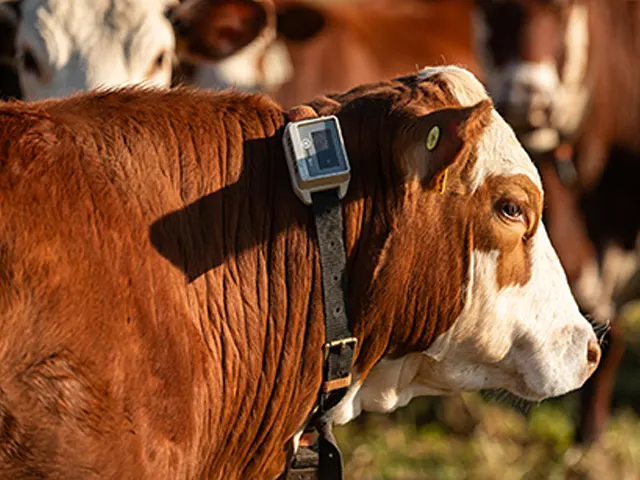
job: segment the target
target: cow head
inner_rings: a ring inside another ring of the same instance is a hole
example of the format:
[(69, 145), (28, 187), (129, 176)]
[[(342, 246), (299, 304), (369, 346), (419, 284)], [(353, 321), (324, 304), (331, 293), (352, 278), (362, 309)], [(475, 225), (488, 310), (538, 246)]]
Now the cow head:
[(251, 0), (89, 0), (18, 0), (21, 16), (16, 38), (19, 76), (23, 92), (27, 99), (65, 96), (75, 91), (132, 84), (144, 84), (156, 86), (170, 86), (173, 62), (176, 54), (188, 59), (216, 61), (226, 57), (249, 44), (266, 30), (273, 16), (271, 3)]
[(241, 52), (215, 64), (201, 65), (196, 69), (191, 82), (204, 88), (224, 89), (233, 85), (245, 91), (262, 91), (274, 94), (293, 77), (293, 67), (288, 42), (303, 43), (310, 40), (323, 33), (328, 22), (328, 10), (321, 5), (297, 0), (274, 0), (275, 19), (273, 35), (266, 35)]
[[(347, 247), (353, 267), (350, 282), (360, 293), (353, 329), (362, 342), (355, 367), (360, 377), (336, 412), (336, 422), (346, 422), (362, 410), (387, 411), (407, 403), (415, 395), (442, 394), (488, 388), (505, 388), (519, 396), (536, 400), (559, 395), (580, 387), (599, 363), (600, 347), (592, 328), (579, 310), (541, 220), (543, 192), (538, 172), (510, 127), (495, 110), (480, 82), (468, 71), (455, 67), (428, 68), (415, 75), (329, 97), (331, 102), (316, 101), (315, 108), (321, 113), (336, 113), (341, 120), (354, 174), (345, 215)], [(356, 247), (358, 234), (378, 243), (378, 247)], [(379, 171), (385, 180), (376, 183), (374, 173)], [(381, 222), (376, 211), (386, 211)]]
[(555, 148), (562, 137), (572, 137), (582, 121), (590, 90), (588, 74), (590, 32), (589, 27), (589, 6), (587, 0), (477, 0), (478, 15), (476, 24), (478, 48), (485, 72), (488, 88), (498, 108), (512, 126), (527, 149), (533, 153), (541, 153)]

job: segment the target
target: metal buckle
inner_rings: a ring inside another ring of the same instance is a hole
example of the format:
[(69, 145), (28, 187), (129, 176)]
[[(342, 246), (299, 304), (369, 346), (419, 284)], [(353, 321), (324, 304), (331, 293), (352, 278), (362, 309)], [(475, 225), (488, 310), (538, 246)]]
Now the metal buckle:
[(330, 350), (334, 348), (339, 346), (342, 348), (349, 344), (353, 344), (354, 353), (357, 346), (358, 340), (356, 337), (348, 337), (324, 343), (324, 360), (326, 360), (329, 354)]
[[(326, 393), (339, 389), (346, 388), (350, 386), (352, 378), (351, 371), (351, 366), (344, 376), (328, 380), (324, 380), (322, 386), (322, 390)], [(326, 362), (331, 349), (338, 347), (342, 349), (349, 344), (353, 344), (354, 352), (358, 341), (356, 337), (347, 337), (349, 338), (344, 338), (325, 343), (324, 348), (324, 361)]]

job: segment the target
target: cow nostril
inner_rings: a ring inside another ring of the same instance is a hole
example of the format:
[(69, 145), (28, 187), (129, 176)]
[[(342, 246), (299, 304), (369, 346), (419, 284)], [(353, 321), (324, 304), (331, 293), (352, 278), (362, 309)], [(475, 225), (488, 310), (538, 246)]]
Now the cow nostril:
[(587, 346), (587, 361), (591, 369), (595, 369), (599, 363), (601, 354), (601, 350), (599, 345), (596, 339), (590, 339)]
[(534, 108), (530, 108), (528, 114), (528, 118), (529, 124), (533, 127), (540, 127), (544, 126), (547, 122), (549, 117), (547, 111), (544, 109)]
[(542, 127), (548, 124), (551, 117), (552, 110), (550, 101), (542, 96), (532, 97), (527, 105), (528, 109), (528, 113), (527, 118), (531, 126), (536, 127)]

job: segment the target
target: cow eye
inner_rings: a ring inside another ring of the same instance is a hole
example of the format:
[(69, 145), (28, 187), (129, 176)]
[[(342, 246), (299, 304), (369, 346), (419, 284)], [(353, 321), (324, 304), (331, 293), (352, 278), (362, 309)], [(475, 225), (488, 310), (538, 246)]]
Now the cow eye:
[(162, 52), (156, 57), (155, 62), (155, 66), (159, 68), (163, 66), (165, 62), (166, 58), (166, 52)]
[(167, 62), (170, 57), (167, 51), (161, 51), (155, 58), (151, 66), (150, 73), (151, 75), (162, 69), (166, 66)]
[(500, 212), (507, 218), (513, 220), (519, 220), (522, 216), (522, 208), (516, 203), (512, 201), (503, 201), (500, 205)]
[(37, 60), (29, 48), (25, 48), (19, 56), (19, 60), (22, 66), (25, 71), (30, 73), (39, 77), (41, 73)]

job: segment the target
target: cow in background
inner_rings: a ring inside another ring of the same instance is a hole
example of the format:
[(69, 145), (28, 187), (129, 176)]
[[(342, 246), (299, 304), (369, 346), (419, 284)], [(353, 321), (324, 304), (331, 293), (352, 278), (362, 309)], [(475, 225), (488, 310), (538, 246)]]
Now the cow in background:
[(473, 55), (473, 38), (470, 27), (473, 13), (473, 2), (465, 0), (450, 2), (427, 0), (364, 0), (342, 4), (316, 5), (297, 0), (277, 0), (277, 37), (285, 43), (291, 60), (293, 76), (273, 94), (284, 106), (294, 105), (313, 95), (351, 88), (361, 83), (385, 79), (412, 71), (418, 66), (436, 64), (461, 64), (476, 74), (480, 74)]
[(19, 17), (15, 41), (18, 75), (25, 99), (35, 99), (66, 96), (74, 92), (134, 84), (167, 87), (171, 84), (175, 56), (197, 62), (222, 60), (254, 42), (270, 40), (274, 33), (272, 22), (274, 17), (271, 1), (235, 0), (80, 0), (67, 1), (45, 0), (13, 0), (0, 5), (0, 15), (7, 16), (17, 11)]
[(245, 90), (261, 90), (270, 93), (284, 106), (291, 106), (315, 95), (348, 89), (362, 83), (388, 79), (414, 70), (420, 66), (428, 64), (461, 64), (480, 76), (473, 49), (472, 21), (473, 0), (457, 0), (453, 2), (434, 0), (360, 0), (356, 2), (324, 4), (302, 0), (275, 0), (277, 40), (233, 56), (221, 65), (196, 67), (187, 81), (207, 88), (223, 88), (234, 84)]
[[(624, 0), (478, 0), (477, 29), (486, 82), (496, 104), (539, 166), (547, 194), (546, 224), (580, 305), (597, 321), (605, 324), (618, 315), (624, 290), (624, 302), (638, 296), (625, 285), (638, 267), (636, 243), (640, 222), (637, 209), (629, 207), (640, 203), (640, 32), (640, 2)], [(589, 442), (598, 438), (610, 407), (614, 376), (624, 348), (618, 325), (613, 321), (601, 368), (584, 390), (578, 440)]]

